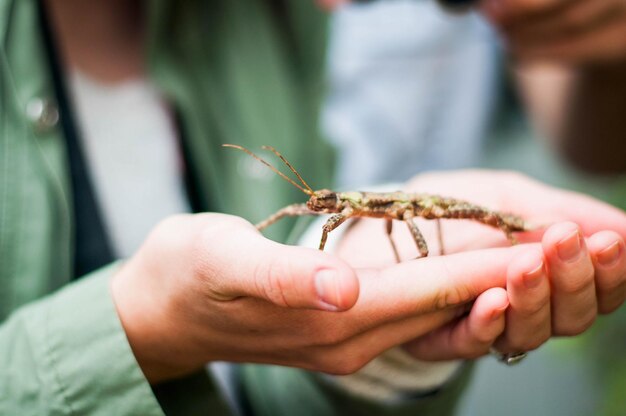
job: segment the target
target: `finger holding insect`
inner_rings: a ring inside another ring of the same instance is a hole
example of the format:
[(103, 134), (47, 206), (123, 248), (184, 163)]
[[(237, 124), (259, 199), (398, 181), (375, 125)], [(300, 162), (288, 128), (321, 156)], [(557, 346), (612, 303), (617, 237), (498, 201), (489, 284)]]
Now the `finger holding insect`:
[(437, 256), (405, 261), (399, 264), (380, 268), (357, 269), (361, 284), (361, 290), (358, 303), (346, 315), (357, 314), (366, 309), (368, 314), (386, 319), (401, 319), (413, 315), (458, 307), (474, 300), (486, 290), (496, 287), (504, 288), (506, 284), (506, 273), (509, 262), (522, 252), (528, 249), (529, 245), (512, 247), (478, 250), (441, 256)]
[(603, 231), (595, 234), (587, 240), (587, 244), (592, 257), (595, 268), (595, 280), (596, 294), (598, 305), (598, 312), (604, 314), (612, 312), (621, 306), (626, 299), (626, 254), (624, 240), (619, 234), (611, 231)]
[(551, 287), (552, 331), (554, 335), (576, 335), (586, 330), (595, 321), (597, 314), (597, 304), (595, 284), (595, 270), (588, 248), (579, 228), (575, 223), (566, 222), (552, 225), (546, 232), (542, 240), (543, 249), (548, 266)]
[[(502, 274), (506, 271), (508, 263), (529, 248), (520, 246), (503, 249), (478, 251), (448, 256), (449, 263), (442, 258), (427, 258), (408, 262), (373, 273), (372, 269), (360, 271), (362, 290), (358, 304), (351, 310), (344, 313), (344, 317), (353, 317), (355, 323), (369, 322), (370, 326), (361, 328), (360, 334), (342, 343), (341, 347), (349, 346), (349, 351), (361, 351), (357, 356), (372, 359), (371, 350), (368, 354), (362, 349), (363, 344), (371, 346), (374, 352), (380, 352), (398, 343), (412, 339), (406, 346), (407, 350), (417, 358), (425, 360), (447, 360), (463, 358), (474, 358), (486, 354), (496, 339), (504, 329), (504, 313), (509, 303), (505, 289), (491, 286), (505, 283)], [(466, 304), (476, 298), (468, 316), (446, 326), (447, 322), (459, 316)], [(421, 284), (415, 286), (415, 279), (424, 276), (430, 277)], [(497, 258), (504, 262), (498, 265), (492, 261)], [(535, 251), (540, 250), (539, 245), (531, 246)], [(359, 367), (368, 360), (357, 361)], [(492, 260), (489, 267), (486, 259)], [(363, 318), (369, 315), (373, 320)], [(440, 312), (451, 313), (443, 316)]]
[(532, 350), (540, 346), (550, 338), (551, 331), (550, 283), (547, 274), (547, 270), (542, 251), (538, 246), (523, 253), (512, 261), (507, 270), (507, 291), (510, 302), (510, 306), (506, 313), (506, 329), (493, 345), (500, 353), (512, 353)]

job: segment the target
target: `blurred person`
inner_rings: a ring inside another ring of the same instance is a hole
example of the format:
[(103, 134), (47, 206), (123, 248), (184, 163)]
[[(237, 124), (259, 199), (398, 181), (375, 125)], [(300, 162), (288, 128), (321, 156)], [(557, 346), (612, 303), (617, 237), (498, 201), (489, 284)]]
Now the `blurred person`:
[(484, 148), (521, 125), (517, 122), (502, 129), (503, 120), (514, 118), (518, 122), (519, 102), (511, 98), (512, 83), (519, 87), (525, 107), (540, 135), (548, 139), (560, 154), (578, 167), (596, 172), (619, 172), (626, 168), (622, 156), (625, 125), (623, 98), (626, 94), (626, 13), (623, 1), (499, 0), (476, 2), (476, 7), (455, 13), (429, 1), (402, 0), (370, 2), (366, 5), (340, 1), (325, 1), (330, 8), (337, 6), (333, 20), (329, 62), (330, 93), (325, 106), (324, 131), (340, 150), (339, 182), (348, 186), (388, 180), (404, 180), (422, 170), (462, 168), (480, 165)]
[[(467, 369), (454, 360), (485, 355), (493, 343), (503, 354), (532, 349), (553, 336), (583, 333), (599, 313), (610, 313), (624, 301), (626, 215), (616, 209), (585, 197), (553, 189), (516, 175), (481, 172), (419, 176), (405, 186), (407, 190), (429, 189), (462, 197), (470, 184), (479, 184), (471, 200), (524, 215), (530, 220), (556, 222), (542, 236), (531, 232), (518, 247), (492, 248), (506, 243), (500, 233), (461, 223), (445, 242), (449, 252), (470, 251), (389, 266), (389, 246), (381, 242), (363, 247), (371, 232), (361, 227), (348, 231), (333, 254), (279, 244), (262, 237), (244, 218), (255, 220), (300, 196), (256, 169), (247, 156), (223, 152), (219, 144), (234, 141), (252, 148), (269, 143), (285, 152), (305, 176), (327, 184), (332, 174), (330, 149), (316, 134), (324, 49), (325, 17), (307, 2), (224, 2), (45, 1), (5, 1), (0, 9), (3, 25), (0, 59), (2, 129), (0, 259), (2, 316), (10, 315), (0, 328), (0, 413), (123, 414), (229, 413), (224, 396), (251, 414), (318, 414), (426, 412), (440, 414), (450, 410)], [(273, 364), (232, 366), (234, 387), (222, 393), (204, 373), (205, 363), (221, 361)], [(358, 378), (359, 369), (370, 361), (393, 373), (378, 380), (374, 392)], [(324, 376), (296, 368), (357, 376), (351, 379)], [(290, 224), (276, 226), (275, 236), (285, 239)], [(525, 206), (527, 199), (542, 202)]]

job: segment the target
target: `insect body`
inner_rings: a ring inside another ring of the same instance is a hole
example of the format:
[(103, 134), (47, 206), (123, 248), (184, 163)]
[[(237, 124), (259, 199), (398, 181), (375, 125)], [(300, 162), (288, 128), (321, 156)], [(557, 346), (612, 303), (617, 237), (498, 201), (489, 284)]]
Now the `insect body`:
[(262, 230), (282, 218), (289, 216), (332, 214), (323, 227), (319, 249), (324, 250), (328, 234), (350, 218), (367, 217), (385, 219), (387, 232), (397, 261), (399, 261), (398, 251), (391, 237), (392, 220), (403, 221), (408, 227), (415, 242), (421, 258), (428, 255), (428, 248), (425, 240), (414, 221), (416, 217), (437, 220), (440, 247), (443, 248), (439, 219), (470, 219), (502, 230), (512, 244), (516, 244), (516, 240), (512, 232), (525, 231), (530, 229), (521, 217), (496, 211), (461, 200), (428, 194), (396, 192), (385, 193), (365, 192), (336, 192), (326, 189), (313, 191), (292, 166), (280, 153), (270, 146), (262, 146), (277, 155), (298, 178), (302, 186), (247, 149), (240, 146), (224, 144), (224, 146), (238, 149), (247, 153), (267, 166), (290, 183), (309, 195), (309, 200), (303, 204), (294, 204), (283, 208), (265, 220), (256, 225), (257, 229)]

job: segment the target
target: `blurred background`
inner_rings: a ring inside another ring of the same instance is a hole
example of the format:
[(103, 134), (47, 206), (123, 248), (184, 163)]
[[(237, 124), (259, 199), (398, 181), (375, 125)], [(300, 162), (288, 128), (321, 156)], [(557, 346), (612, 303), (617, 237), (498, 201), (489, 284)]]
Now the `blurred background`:
[[(478, 13), (447, 13), (432, 1), (397, 0), (341, 7), (334, 15), (328, 65), (330, 85), (323, 121), (325, 132), (340, 150), (339, 183), (347, 189), (365, 183), (404, 180), (424, 170), (475, 167), (516, 170), (553, 185), (590, 194), (626, 210), (626, 176), (616, 174), (590, 175), (569, 165), (559, 157), (541, 122), (529, 116), (517, 88), (523, 67), (513, 63), (503, 50), (502, 40)], [(534, 352), (518, 367), (506, 367), (490, 357), (482, 359), (476, 369), (472, 383), (458, 407), (458, 415), (625, 415), (626, 410), (626, 311), (623, 306), (616, 314), (599, 318), (592, 330), (580, 337), (553, 340)], [(548, 70), (541, 87), (545, 97), (559, 96), (562, 77), (552, 77)]]

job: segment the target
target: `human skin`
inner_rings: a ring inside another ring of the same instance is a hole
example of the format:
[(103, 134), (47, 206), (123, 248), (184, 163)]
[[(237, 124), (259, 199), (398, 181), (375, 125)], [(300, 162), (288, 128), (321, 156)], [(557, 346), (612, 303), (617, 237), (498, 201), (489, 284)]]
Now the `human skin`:
[[(580, 334), (590, 327), (598, 314), (610, 313), (622, 304), (626, 296), (626, 262), (624, 254), (626, 231), (623, 212), (585, 196), (548, 187), (517, 173), (478, 171), (421, 175), (407, 185), (407, 190), (449, 195), (502, 210), (520, 214), (532, 224), (541, 225), (536, 231), (518, 235), (523, 243), (541, 242), (541, 248), (530, 249), (516, 256), (507, 268), (506, 285), (510, 305), (506, 312), (506, 328), (493, 339), (480, 334), (486, 330), (486, 325), (469, 327), (466, 320), (455, 322), (404, 345), (418, 358), (429, 360), (451, 359), (460, 357), (471, 358), (486, 354), (492, 344), (501, 352), (517, 352), (535, 349), (553, 336), (570, 336)], [(372, 244), (373, 239), (364, 236), (382, 232), (380, 224), (364, 221), (353, 228), (343, 241), (338, 254), (356, 267), (390, 264), (393, 260), (389, 244)], [(446, 221), (443, 226), (445, 252), (468, 251), (490, 246), (509, 245), (502, 232), (464, 221)], [(414, 257), (414, 247), (406, 231), (397, 226), (393, 234), (405, 251), (404, 258)], [(421, 228), (435, 253), (439, 250), (436, 244), (435, 227), (431, 221), (423, 221)]]
[[(575, 260), (556, 260), (559, 242), (575, 233), (578, 242), (578, 228), (571, 222), (559, 222), (542, 231), (523, 236), (525, 243), (514, 247), (484, 248), (502, 245), (503, 237), (487, 227), (462, 220), (445, 226), (446, 249), (452, 254), (388, 264), (377, 238), (384, 243), (382, 229), (372, 230), (373, 224), (358, 225), (348, 232), (337, 256), (308, 248), (286, 246), (265, 239), (253, 226), (240, 218), (219, 214), (188, 215), (171, 218), (159, 225), (136, 255), (132, 257), (112, 279), (112, 293), (122, 324), (138, 361), (149, 381), (154, 383), (194, 371), (209, 361), (272, 363), (337, 374), (351, 374), (385, 350), (401, 344), (417, 358), (436, 360), (482, 356), (494, 342), (504, 351), (518, 351), (536, 347), (552, 335), (574, 335), (589, 328), (598, 311), (611, 312), (625, 300), (626, 266), (623, 237), (626, 233), (626, 217), (621, 211), (586, 197), (549, 188), (517, 175), (490, 172), (464, 173), (428, 175), (410, 185), (428, 191), (430, 186), (454, 196), (469, 179), (480, 179), (479, 191), (470, 200), (487, 203), (494, 208), (516, 207), (515, 211), (532, 221), (572, 219), (580, 223), (580, 235), (588, 235), (588, 248), (581, 247), (577, 253), (566, 243), (568, 254), (574, 253)], [(537, 263), (547, 266), (530, 288), (521, 283), (525, 275), (536, 275)], [(606, 252), (616, 254), (607, 267), (598, 262)], [(530, 340), (518, 340), (519, 334), (539, 334)], [(402, 250), (414, 249), (413, 243), (401, 244)]]
[[(214, 359), (224, 359), (292, 365), (334, 373), (349, 373), (384, 349), (430, 333), (417, 341), (416, 356), (429, 357), (424, 351), (446, 351), (438, 359), (478, 356), (504, 331), (504, 315), (510, 296), (504, 290), (508, 269), (520, 261), (519, 269), (533, 270), (521, 259), (533, 257), (533, 253), (521, 256), (519, 250), (531, 249), (542, 252), (538, 245), (497, 250), (497, 259), (493, 251), (480, 251), (382, 268), (376, 267), (353, 270), (336, 257), (304, 249), (288, 248), (266, 241), (247, 223), (234, 217), (206, 214), (171, 218), (157, 228), (141, 249), (112, 280), (112, 291), (131, 344), (144, 371), (153, 382), (185, 374)], [(66, 67), (75, 67), (104, 82), (115, 82), (143, 75), (142, 54), (142, 34), (136, 1), (124, 0), (88, 2), (46, 0)], [(315, 288), (313, 273), (321, 268), (333, 268), (339, 272), (341, 282), (326, 288), (323, 304)], [(295, 266), (279, 262), (292, 257), (300, 260), (291, 273), (259, 273), (261, 265), (273, 270)], [(618, 227), (621, 219), (609, 216), (595, 228), (583, 230), (589, 235), (600, 229)], [(431, 331), (465, 313), (469, 299), (476, 299), (468, 316), (435, 332)], [(339, 315), (299, 308), (346, 309), (355, 303), (355, 307)], [(415, 276), (435, 276), (426, 280), (434, 284), (425, 289), (415, 283)], [(455, 327), (451, 342), (446, 346), (440, 336)], [(615, 270), (601, 274), (604, 280), (614, 279), (620, 269), (619, 263)], [(611, 241), (616, 236), (609, 232), (600, 235)], [(237, 274), (237, 266), (245, 265), (250, 268)], [(219, 254), (206, 263), (207, 253)], [(347, 350), (351, 352), (352, 361), (345, 360)], [(598, 246), (608, 243), (597, 236)], [(623, 243), (619, 243), (619, 257), (623, 252)], [(293, 328), (308, 328), (304, 334)], [(454, 295), (463, 287), (464, 296)], [(345, 251), (354, 255), (357, 249)], [(202, 269), (208, 263), (214, 268)], [(600, 207), (600, 215), (607, 209)]]
[(626, 4), (620, 0), (485, 0), (480, 3), (481, 10), (500, 32), (505, 40), (507, 50), (520, 60), (541, 59), (575, 65), (589, 65), (595, 63), (619, 62), (626, 58)]
[(550, 139), (557, 151), (578, 168), (597, 173), (613, 173), (626, 171), (626, 161), (621, 157), (626, 149), (626, 143), (623, 139), (626, 128), (626, 110), (623, 105), (623, 98), (626, 94), (626, 3), (622, 0), (485, 0), (480, 3), (481, 10), (499, 32), (512, 59), (511, 67), (516, 76), (528, 109), (540, 131)]

